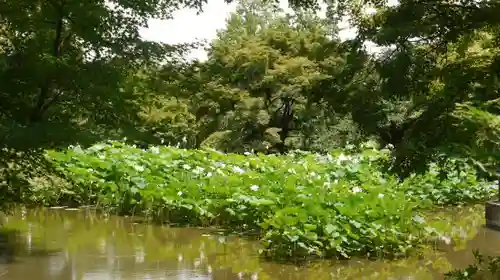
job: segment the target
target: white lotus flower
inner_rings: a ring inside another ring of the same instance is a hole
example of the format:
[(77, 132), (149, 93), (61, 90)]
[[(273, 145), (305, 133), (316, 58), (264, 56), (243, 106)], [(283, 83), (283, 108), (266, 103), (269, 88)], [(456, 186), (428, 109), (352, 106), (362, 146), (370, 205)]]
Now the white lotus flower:
[(245, 171), (239, 167), (238, 166), (234, 166), (236, 167), (233, 167), (233, 172), (241, 174), (245, 173)]
[(160, 152), (159, 147), (151, 147), (150, 149), (153, 154), (159, 154)]
[(192, 172), (195, 174), (201, 174), (204, 170), (205, 169), (199, 166), (198, 166), (194, 168)]
[(356, 187), (352, 188), (351, 192), (354, 193), (358, 193), (363, 192), (363, 189), (359, 187)]
[(349, 158), (349, 157), (345, 155), (342, 153), (341, 153), (338, 158), (338, 159), (342, 161), (350, 159)]
[(425, 221), (423, 218), (417, 215), (416, 214), (413, 218), (413, 222), (414, 221), (418, 223), (424, 223)]
[(139, 165), (134, 165), (134, 169), (139, 172), (143, 172), (144, 171), (144, 167)]

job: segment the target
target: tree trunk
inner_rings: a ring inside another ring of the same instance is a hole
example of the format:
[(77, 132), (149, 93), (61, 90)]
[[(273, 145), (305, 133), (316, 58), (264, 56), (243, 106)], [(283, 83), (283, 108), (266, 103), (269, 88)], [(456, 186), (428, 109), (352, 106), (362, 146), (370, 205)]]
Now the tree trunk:
[[(40, 86), (39, 93), (36, 104), (33, 108), (29, 117), (29, 122), (33, 123), (41, 121), (45, 112), (50, 106), (53, 102), (51, 101), (47, 102), (50, 96), (52, 81), (54, 73), (48, 73), (44, 83)], [(52, 56), (57, 59), (60, 55), (60, 50), (62, 43), (62, 34), (64, 26), (64, 17), (60, 10), (60, 15), (56, 22), (54, 43), (52, 52)]]
[(283, 111), (281, 119), (281, 131), (279, 132), (281, 143), (280, 143), (275, 147), (278, 149), (279, 153), (285, 153), (287, 150), (285, 143), (285, 141), (289, 134), (291, 130), (290, 124), (293, 119), (293, 108), (292, 110), (293, 101), (287, 100), (286, 99), (284, 106)]

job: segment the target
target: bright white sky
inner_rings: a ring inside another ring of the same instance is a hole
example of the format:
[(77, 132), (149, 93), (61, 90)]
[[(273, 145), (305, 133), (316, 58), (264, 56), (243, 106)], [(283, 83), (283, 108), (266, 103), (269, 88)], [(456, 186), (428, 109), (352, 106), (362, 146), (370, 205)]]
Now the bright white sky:
[[(183, 9), (174, 13), (172, 20), (150, 20), (148, 29), (141, 30), (141, 34), (144, 39), (173, 44), (191, 42), (198, 40), (213, 40), (216, 36), (217, 30), (225, 27), (226, 20), (230, 14), (235, 11), (236, 3), (227, 4), (222, 0), (210, 0), (204, 7), (204, 11), (200, 15), (196, 15), (196, 10), (192, 9)], [(347, 39), (355, 36), (355, 30), (346, 25), (341, 27), (342, 29), (339, 35), (341, 39)], [(203, 49), (199, 49), (192, 52), (190, 56), (193, 58), (197, 58), (202, 60), (206, 58), (206, 54)], [(284, 9), (288, 7), (287, 1), (280, 1)], [(389, 0), (389, 2), (394, 2), (394, 0)]]
[[(141, 34), (144, 39), (173, 44), (191, 42), (201, 39), (211, 40), (216, 37), (216, 31), (225, 27), (225, 21), (229, 14), (234, 11), (236, 7), (236, 2), (229, 5), (222, 0), (208, 0), (209, 3), (204, 6), (204, 11), (200, 15), (196, 15), (196, 9), (183, 9), (174, 13), (172, 20), (150, 20), (148, 29), (141, 30)], [(201, 59), (206, 58), (205, 50), (201, 49), (193, 52), (190, 56)]]

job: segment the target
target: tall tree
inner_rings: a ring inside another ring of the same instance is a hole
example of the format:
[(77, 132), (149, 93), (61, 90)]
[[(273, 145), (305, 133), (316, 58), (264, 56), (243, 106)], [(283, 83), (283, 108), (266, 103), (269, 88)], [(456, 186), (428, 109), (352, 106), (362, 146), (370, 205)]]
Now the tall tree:
[[(169, 46), (142, 40), (139, 34), (139, 28), (146, 26), (148, 18), (169, 18), (173, 11), (184, 5), (197, 5), (201, 3), (157, 0), (153, 1), (89, 1), (59, 0), (40, 1), (36, 0), (22, 0), (20, 1), (1, 1), (0, 6), (0, 15), (2, 19), (0, 33), (2, 65), (0, 76), (2, 83), (0, 90), (0, 109), (3, 127), (2, 136), (12, 136), (15, 127), (29, 127), (28, 134), (34, 133), (34, 126), (39, 132), (65, 124), (82, 124), (87, 123), (102, 124), (117, 123), (127, 117), (127, 93), (120, 90), (123, 80), (129, 73), (147, 61), (164, 60), (166, 56), (182, 51), (186, 46)], [(60, 126), (57, 134), (62, 134)]]
[[(343, 85), (352, 84), (350, 79), (356, 71), (346, 63), (357, 56), (364, 56), (360, 51), (350, 56), (351, 49), (349, 44), (342, 44), (335, 35), (337, 27), (309, 12), (298, 12), (290, 16), (270, 5), (266, 5), (259, 1), (244, 1), (238, 7), (236, 13), (232, 14), (228, 20), (226, 29), (220, 32), (209, 48), (208, 61), (202, 66), (201, 79), (205, 83), (198, 92), (197, 114), (200, 119), (212, 119), (211, 132), (216, 134), (206, 140), (212, 143), (215, 137), (225, 138), (224, 145), (227, 149), (229, 143), (241, 149), (268, 149), (283, 152), (291, 148), (303, 148), (312, 146), (309, 139), (319, 139), (312, 134), (319, 130), (313, 127), (324, 123), (316, 120), (321, 117), (329, 119), (326, 123), (332, 123), (336, 116), (324, 106), (329, 96), (346, 94)], [(336, 83), (336, 93), (327, 87)], [(357, 66), (364, 64), (361, 59)]]
[[(494, 147), (498, 151), (500, 142), (492, 136), (498, 135), (498, 109), (496, 100), (500, 97), (498, 79), (499, 71), (499, 23), (497, 13), (500, 8), (500, 1), (433, 1), (405, 0), (394, 6), (382, 6), (374, 16), (357, 17), (357, 23), (360, 28), (360, 37), (372, 40), (382, 46), (391, 46), (393, 50), (377, 63), (383, 84), (381, 94), (396, 96), (409, 102), (407, 118), (397, 128), (401, 135), (397, 142), (399, 158), (399, 163), (410, 163), (409, 170), (439, 152), (455, 152), (480, 155), (484, 160), (486, 153), (491, 155)], [(488, 135), (479, 139), (475, 136)]]

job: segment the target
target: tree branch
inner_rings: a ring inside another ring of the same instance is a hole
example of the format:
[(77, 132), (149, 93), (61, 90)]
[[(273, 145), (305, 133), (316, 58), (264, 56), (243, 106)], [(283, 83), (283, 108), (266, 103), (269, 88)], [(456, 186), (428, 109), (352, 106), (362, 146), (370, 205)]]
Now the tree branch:
[[(40, 92), (38, 96), (37, 102), (29, 118), (29, 122), (35, 122), (40, 121), (44, 113), (48, 107), (46, 105), (46, 101), (48, 97), (50, 89), (52, 83), (53, 73), (50, 73), (43, 84), (40, 88)], [(58, 11), (59, 17), (56, 22), (55, 31), (55, 38), (53, 43), (52, 56), (56, 59), (60, 57), (61, 52), (62, 40), (62, 36), (64, 25), (64, 15), (61, 7), (55, 7)], [(48, 103), (51, 104), (51, 102)]]

